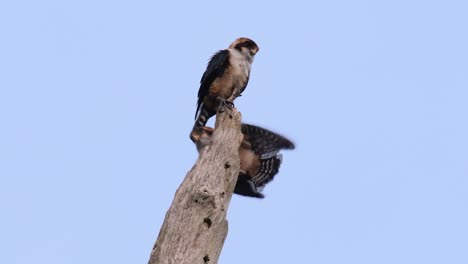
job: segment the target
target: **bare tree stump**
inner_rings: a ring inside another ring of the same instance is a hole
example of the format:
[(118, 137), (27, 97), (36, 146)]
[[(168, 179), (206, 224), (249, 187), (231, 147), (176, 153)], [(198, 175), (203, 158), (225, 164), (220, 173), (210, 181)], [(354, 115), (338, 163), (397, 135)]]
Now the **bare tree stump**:
[(218, 259), (228, 231), (228, 223), (226, 219), (227, 211), (237, 179), (239, 171), (239, 161), (238, 150), (243, 137), (241, 130), (241, 114), (235, 110), (217, 114), (214, 134), (212, 138), (212, 145), (207, 147), (201, 152), (195, 165), (188, 173), (176, 193), (172, 204), (167, 213), (156, 242), (151, 253), (149, 264), (167, 264), (171, 263), (184, 264), (210, 263), (216, 264)]

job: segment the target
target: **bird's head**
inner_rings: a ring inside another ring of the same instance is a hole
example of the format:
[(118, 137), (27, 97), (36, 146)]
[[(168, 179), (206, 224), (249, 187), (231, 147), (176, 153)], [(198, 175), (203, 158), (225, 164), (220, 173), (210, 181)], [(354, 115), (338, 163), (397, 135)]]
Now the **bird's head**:
[(197, 127), (192, 130), (192, 131), (190, 136), (191, 140), (195, 143), (196, 147), (199, 152), (206, 146), (211, 144), (211, 140), (214, 129), (210, 127)]
[(249, 58), (253, 58), (255, 55), (259, 50), (259, 48), (255, 42), (248, 38), (243, 37), (236, 39), (229, 47), (229, 48), (238, 50), (240, 52)]

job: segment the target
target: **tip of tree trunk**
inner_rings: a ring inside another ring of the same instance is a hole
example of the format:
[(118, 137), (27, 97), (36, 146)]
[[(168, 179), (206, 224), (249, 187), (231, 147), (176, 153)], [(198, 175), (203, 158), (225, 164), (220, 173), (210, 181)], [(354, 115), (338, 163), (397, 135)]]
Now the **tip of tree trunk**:
[(212, 143), (201, 152), (195, 165), (188, 173), (176, 193), (173, 201), (166, 215), (156, 242), (151, 253), (149, 264), (175, 263), (180, 264), (208, 263), (213, 264), (217, 263), (228, 229), (228, 223), (226, 219), (226, 215), (239, 172), (239, 157), (238, 150), (243, 137), (241, 130), (241, 114), (235, 108), (231, 111), (225, 111), (216, 115), (215, 128), (212, 139)]

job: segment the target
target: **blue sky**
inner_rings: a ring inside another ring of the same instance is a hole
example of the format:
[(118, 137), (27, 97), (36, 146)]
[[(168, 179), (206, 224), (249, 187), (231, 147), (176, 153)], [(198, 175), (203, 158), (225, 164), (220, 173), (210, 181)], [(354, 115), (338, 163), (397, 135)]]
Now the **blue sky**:
[(220, 3), (215, 1), (158, 3), (154, 1), (46, 1), (5, 1), (0, 4), (0, 228), (0, 263), (25, 263), (33, 259), (35, 263), (145, 263), (176, 189), (197, 158), (197, 153), (188, 136), (193, 122), (198, 84), (210, 56), (242, 35), (254, 39), (260, 48), (253, 66), (249, 86), (236, 104), (245, 122), (263, 126), (293, 139), (298, 148), (284, 153), (282, 169), (273, 182), (265, 188), (266, 199), (258, 200), (235, 196), (228, 210), (229, 232), (219, 263), (468, 263), (468, 34), (468, 3), (464, 1), (290, 1), (286, 4), (241, 1)]

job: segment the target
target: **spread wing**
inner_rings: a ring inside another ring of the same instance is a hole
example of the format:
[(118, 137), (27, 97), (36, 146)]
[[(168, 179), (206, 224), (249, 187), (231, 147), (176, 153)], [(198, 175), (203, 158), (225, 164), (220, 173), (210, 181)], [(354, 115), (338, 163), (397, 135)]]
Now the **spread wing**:
[(260, 156), (260, 166), (256, 174), (252, 176), (251, 180), (258, 192), (266, 184), (271, 181), (278, 172), (282, 161), (282, 156), (278, 152), (282, 149), (294, 149), (295, 145), (288, 139), (271, 131), (257, 126), (246, 124), (242, 124), (241, 128), (245, 138), (243, 139), (249, 142), (252, 150)]
[(217, 77), (222, 76), (229, 63), (229, 50), (221, 50), (214, 54), (211, 58), (205, 71), (201, 79), (198, 94), (197, 108), (195, 118), (196, 119), (202, 103), (204, 99), (208, 94), (211, 85)]
[(284, 137), (266, 129), (257, 126), (246, 124), (242, 124), (241, 128), (246, 140), (251, 144), (251, 147), (254, 152), (260, 155), (262, 160), (271, 158), (275, 156), (282, 149), (294, 149), (295, 145), (291, 141)]

